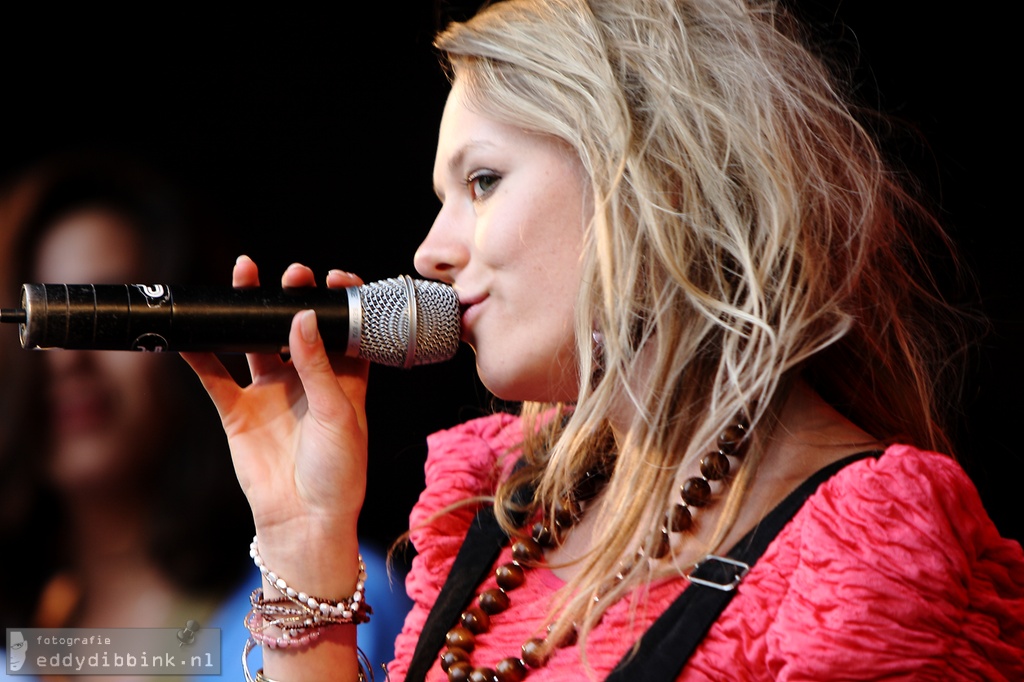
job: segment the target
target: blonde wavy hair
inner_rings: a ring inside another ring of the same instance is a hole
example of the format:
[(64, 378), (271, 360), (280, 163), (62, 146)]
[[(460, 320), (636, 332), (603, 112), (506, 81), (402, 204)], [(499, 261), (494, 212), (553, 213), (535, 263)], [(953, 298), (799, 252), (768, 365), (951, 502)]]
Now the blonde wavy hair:
[[(740, 416), (751, 423), (749, 452), (729, 491), (712, 545), (720, 543), (734, 520), (791, 379), (799, 374), (841, 412), (876, 437), (950, 451), (936, 400), (936, 379), (950, 356), (932, 326), (948, 312), (914, 244), (922, 229), (947, 244), (937, 224), (897, 179), (825, 60), (814, 53), (793, 19), (773, 2), (736, 0), (504, 0), (443, 31), (435, 41), (454, 77), (464, 84), (472, 107), (494, 119), (559, 138), (575, 149), (590, 178), (596, 212), (585, 236), (584, 269), (576, 311), (580, 385), (578, 402), (560, 407), (563, 418), (543, 421), (524, 448), (527, 465), (502, 485), (496, 496), (498, 517), (514, 533), (512, 493), (528, 482), (537, 488), (528, 510), (552, 510), (589, 469), (604, 464), (612, 468), (593, 548), (552, 609), (556, 637), (577, 623), (584, 641), (608, 604), (655, 576), (651, 562), (636, 562), (608, 594), (609, 579), (635, 551), (638, 527), (654, 538), (686, 472), (713, 446), (717, 435)], [(625, 438), (613, 443), (607, 417), (626, 396), (634, 414)], [(528, 418), (550, 413), (551, 405), (525, 405)], [(594, 330), (604, 339), (595, 354)]]

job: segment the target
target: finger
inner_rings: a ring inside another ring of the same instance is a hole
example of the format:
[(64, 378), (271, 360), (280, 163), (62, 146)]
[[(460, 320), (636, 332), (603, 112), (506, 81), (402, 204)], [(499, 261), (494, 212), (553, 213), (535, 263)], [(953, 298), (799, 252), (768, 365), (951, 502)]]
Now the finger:
[(363, 284), (363, 280), (357, 275), (337, 269), (333, 269), (328, 272), (326, 281), (328, 288), (344, 288), (352, 286), (359, 286)]
[(316, 285), (315, 277), (312, 269), (307, 266), (297, 263), (291, 263), (282, 275), (281, 283), (283, 287), (310, 287)]
[(316, 313), (310, 309), (297, 314), (293, 320), (289, 340), (292, 362), (302, 382), (307, 398), (310, 414), (319, 422), (330, 429), (340, 431), (359, 430), (365, 433), (365, 400), (368, 363), (360, 360), (335, 356), (332, 361), (325, 350), (316, 325)]
[[(353, 287), (357, 287), (363, 284), (363, 280), (358, 275), (337, 269), (332, 269), (327, 273), (326, 281), (328, 288), (335, 289)], [(344, 362), (344, 353), (334, 352), (328, 354), (333, 365), (337, 368), (342, 367)]]
[[(232, 287), (254, 287), (259, 286), (259, 277), (257, 265), (248, 255), (241, 255), (237, 259), (232, 272)], [(250, 353), (246, 355), (251, 377), (254, 381), (260, 376), (277, 370), (282, 366), (283, 362), (280, 356), (276, 354), (265, 353), (259, 354)]]
[(182, 352), (181, 356), (193, 369), (223, 419), (224, 415), (229, 413), (241, 393), (241, 389), (234, 378), (214, 353)]
[(248, 255), (241, 255), (236, 260), (232, 273), (232, 286), (237, 287), (252, 287), (259, 286), (259, 282), (258, 269), (254, 261)]

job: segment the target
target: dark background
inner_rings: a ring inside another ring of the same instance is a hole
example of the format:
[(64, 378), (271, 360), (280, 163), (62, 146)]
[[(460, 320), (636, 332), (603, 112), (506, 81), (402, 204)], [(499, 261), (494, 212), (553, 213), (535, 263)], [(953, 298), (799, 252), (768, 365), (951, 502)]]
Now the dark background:
[[(412, 272), (412, 254), (438, 208), (429, 183), (437, 125), (447, 87), (429, 45), (440, 16), (464, 14), (472, 2), (438, 8), (429, 0), (401, 3), (355, 3), (326, 14), (291, 10), (273, 13), (185, 12), (152, 8), (108, 15), (54, 9), (44, 16), (5, 16), (0, 23), (0, 175), (12, 175), (46, 154), (82, 147), (127, 151), (157, 168), (201, 202), (232, 258), (225, 258), (220, 283), (227, 284), (234, 253), (253, 255), (272, 282), (288, 263), (301, 260), (323, 273), (331, 266), (356, 271), (368, 281)], [(979, 278), (984, 309), (993, 321), (993, 331), (979, 346), (965, 398), (966, 421), (959, 434), (961, 456), (1003, 533), (1021, 539), (1023, 520), (1014, 503), (1022, 457), (1014, 435), (1022, 412), (1020, 347), (1024, 339), (1016, 204), (1019, 146), (1010, 126), (1018, 121), (1016, 57), (1011, 58), (1010, 18), (945, 11), (932, 2), (804, 0), (798, 7), (823, 39), (841, 43), (856, 74), (859, 96), (913, 129), (892, 149), (918, 174)], [(405, 528), (409, 509), (422, 485), (423, 436), (487, 409), (489, 398), (474, 379), (472, 354), (464, 348), (452, 364), (408, 371), (374, 367), (370, 392), (371, 428), (370, 492), (363, 519), (366, 534), (391, 540)]]

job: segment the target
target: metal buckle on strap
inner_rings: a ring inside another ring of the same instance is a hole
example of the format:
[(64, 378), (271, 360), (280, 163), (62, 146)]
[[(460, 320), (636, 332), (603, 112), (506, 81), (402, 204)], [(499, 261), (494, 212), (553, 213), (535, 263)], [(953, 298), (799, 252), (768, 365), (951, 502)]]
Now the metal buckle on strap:
[(683, 575), (691, 582), (723, 591), (734, 591), (750, 569), (749, 564), (725, 557), (709, 554), (691, 566)]

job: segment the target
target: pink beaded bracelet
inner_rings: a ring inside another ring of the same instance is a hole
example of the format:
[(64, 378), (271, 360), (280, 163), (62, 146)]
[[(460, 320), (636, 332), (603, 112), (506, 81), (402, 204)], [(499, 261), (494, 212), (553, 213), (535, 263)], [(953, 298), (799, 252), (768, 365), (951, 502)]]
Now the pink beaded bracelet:
[[(335, 623), (321, 623), (314, 625), (295, 627), (284, 625), (280, 620), (266, 621), (261, 613), (251, 610), (246, 616), (245, 625), (251, 636), (257, 643), (274, 648), (302, 647), (312, 643), (319, 637), (324, 627), (335, 625)], [(275, 626), (281, 629), (282, 634), (276, 637), (266, 632), (266, 628)]]

